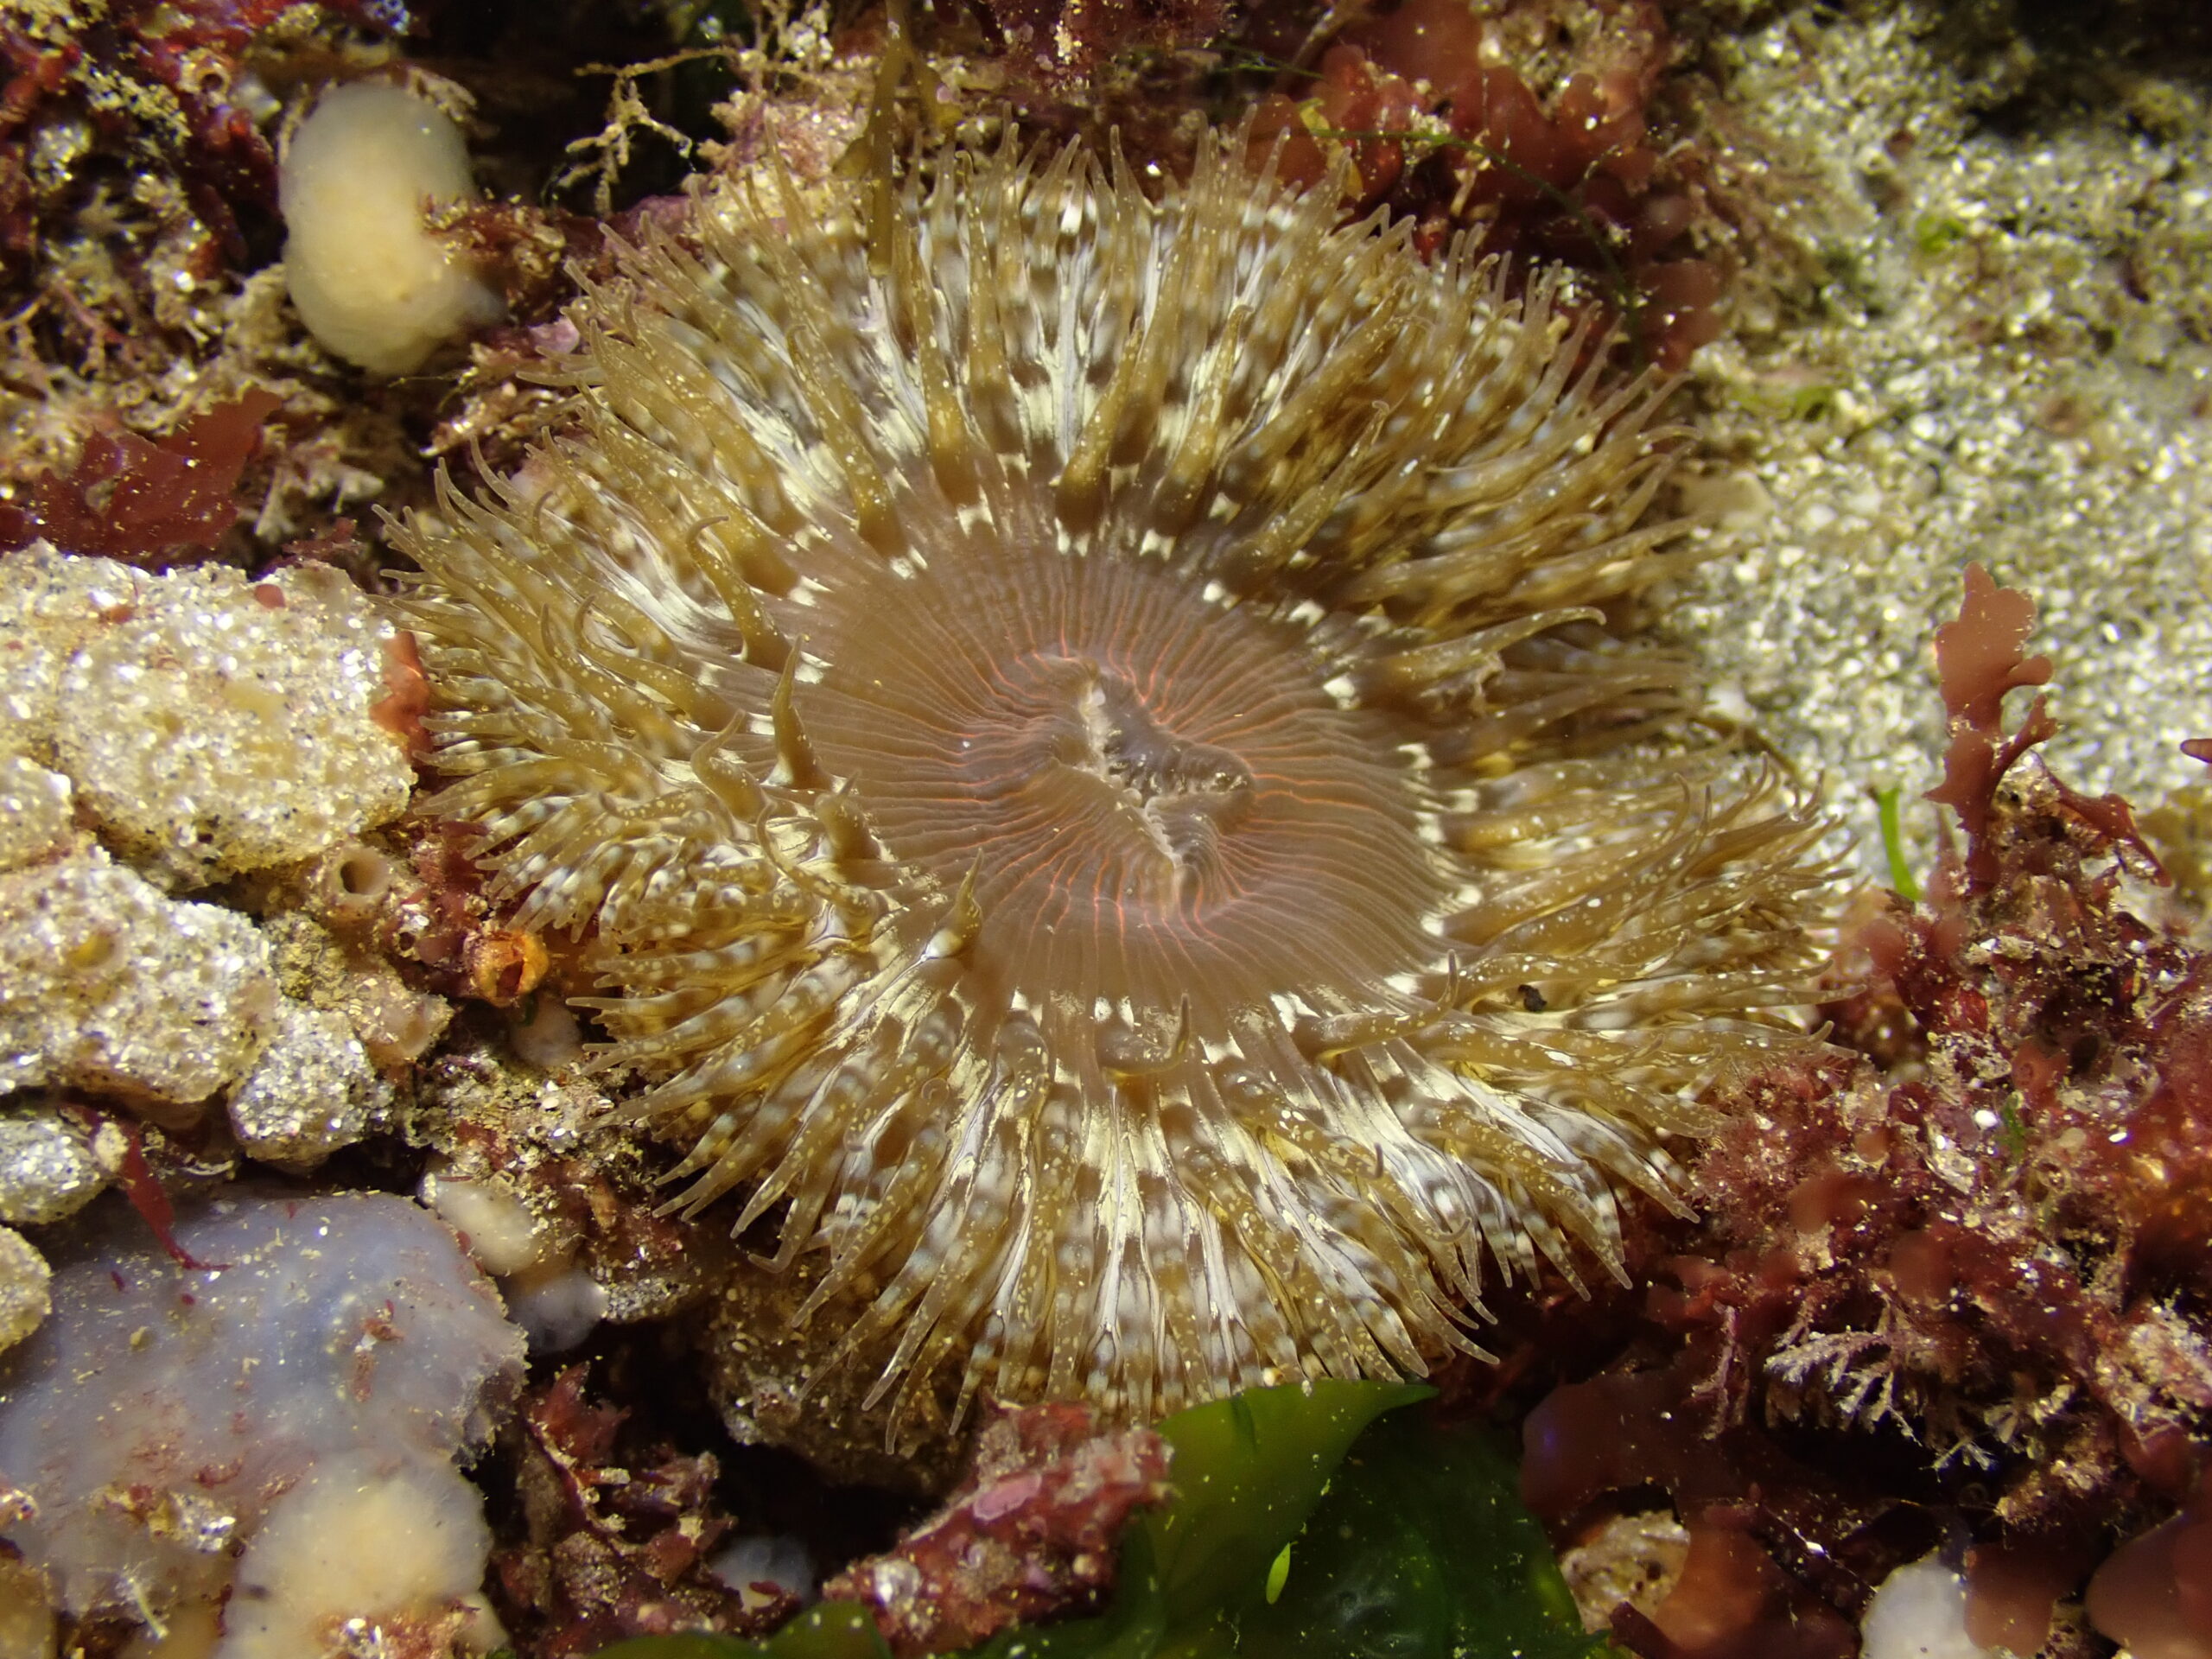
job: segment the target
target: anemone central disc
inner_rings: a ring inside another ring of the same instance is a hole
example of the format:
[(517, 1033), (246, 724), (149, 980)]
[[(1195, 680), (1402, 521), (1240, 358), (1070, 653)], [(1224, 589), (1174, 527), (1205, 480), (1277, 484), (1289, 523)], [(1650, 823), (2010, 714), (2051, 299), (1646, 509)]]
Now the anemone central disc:
[(1168, 565), (1046, 553), (903, 569), (824, 603), (830, 638), (813, 646), (831, 665), (801, 709), (826, 763), (853, 783), (888, 853), (955, 883), (973, 868), (984, 921), (972, 961), (1005, 991), (1173, 1010), (1184, 996), (1216, 1014), (1287, 988), (1350, 988), (1428, 963), (1437, 950), (1424, 925), (1446, 891), (1421, 832), (1405, 756), (1385, 717), (1342, 702), (1327, 690), (1336, 652), (1306, 626), (1216, 600)]

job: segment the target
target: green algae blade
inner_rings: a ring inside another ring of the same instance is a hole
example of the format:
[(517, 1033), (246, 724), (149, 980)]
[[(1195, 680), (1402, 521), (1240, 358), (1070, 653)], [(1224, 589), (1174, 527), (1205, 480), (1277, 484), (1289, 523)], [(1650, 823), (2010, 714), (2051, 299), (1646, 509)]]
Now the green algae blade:
[(1418, 1385), (1322, 1381), (1306, 1385), (1255, 1390), (1178, 1414), (1158, 1426), (1175, 1452), (1171, 1469), (1175, 1497), (1140, 1522), (1150, 1535), (1172, 1636), (1162, 1655), (1208, 1652), (1201, 1639), (1206, 1630), (1231, 1623), (1249, 1604), (1262, 1599), (1273, 1563), (1304, 1524), (1356, 1440), (1382, 1414), (1428, 1396), (1433, 1391)]
[(1517, 1497), (1517, 1467), (1492, 1431), (1477, 1424), (1440, 1428), (1416, 1413), (1376, 1425), (1354, 1446), (1295, 1543), (1279, 1597), (1248, 1609), (1240, 1623), (1241, 1652), (1284, 1659), (1582, 1659), (1607, 1651), (1605, 1640), (1584, 1632), (1548, 1540)]

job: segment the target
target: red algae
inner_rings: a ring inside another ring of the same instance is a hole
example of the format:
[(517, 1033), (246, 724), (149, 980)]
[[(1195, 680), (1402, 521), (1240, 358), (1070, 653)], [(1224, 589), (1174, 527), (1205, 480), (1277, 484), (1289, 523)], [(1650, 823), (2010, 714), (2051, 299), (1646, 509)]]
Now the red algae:
[(1690, 1525), (1688, 1556), (1672, 1591), (1649, 1617), (1649, 1624), (1665, 1642), (1645, 1646), (1665, 1659), (1850, 1659), (1859, 1645), (1851, 1626), (1830, 1609), (1808, 1605), (1768, 1552), (1736, 1519), (1737, 1525), (1703, 1520)]
[(1653, 111), (1674, 45), (1659, 8), (1643, 0), (1570, 8), (1554, 0), (1408, 0), (1386, 14), (1358, 22), (1327, 48), (1312, 80), (1289, 79), (1260, 103), (1252, 139), (1258, 153), (1281, 143), (1283, 172), (1309, 188), (1320, 182), (1337, 149), (1348, 149), (1354, 165), (1351, 206), (1414, 219), (1417, 244), (1432, 253), (1464, 232), (1482, 249), (1533, 264), (1565, 262), (1586, 279), (1582, 299), (1625, 335), (1630, 354), (1678, 370), (1698, 346), (1719, 336), (1725, 275), (1699, 238), (1713, 225), (1695, 149), (1656, 129)]
[(2124, 1644), (2134, 1659), (2212, 1659), (2212, 1472), (2208, 1472), (2191, 1503), (2179, 1515), (2125, 1544), (2095, 1573), (2086, 1593), (2089, 1617), (2102, 1633)]
[(2030, 1543), (2012, 1546), (1992, 1543), (1970, 1548), (1966, 1560), (1967, 1605), (1966, 1627), (1969, 1638), (1983, 1647), (2009, 1647), (2018, 1653), (2032, 1654), (2042, 1649), (2050, 1636), (2056, 1604), (2079, 1585), (2087, 1563), (2083, 1551)]
[[(1726, 1091), (1727, 1120), (1694, 1178), (1701, 1225), (1646, 1236), (1643, 1334), (1620, 1370), (1556, 1389), (1529, 1418), (1524, 1496), (1564, 1534), (1640, 1490), (1657, 1489), (1695, 1530), (1714, 1515), (1739, 1528), (1833, 1614), (1854, 1616), (1886, 1573), (1949, 1537), (1970, 1536), (1968, 1614), (1978, 1639), (2033, 1652), (2053, 1625), (2053, 1609), (2114, 1541), (2188, 1503), (2200, 1504), (2203, 1427), (2212, 1414), (2212, 1224), (2203, 1195), (2212, 1191), (2212, 965), (2186, 941), (2134, 915), (2132, 894), (2161, 879), (2122, 801), (2072, 791), (2030, 753), (2056, 727), (2044, 699), (2008, 731), (2005, 692), (2049, 681), (2049, 663), (2025, 654), (2034, 606), (1974, 570), (1937, 652), (1954, 739), (1943, 798), (1967, 830), (1965, 848), (1947, 850), (1919, 907), (1895, 899), (1852, 925), (1861, 983), (1829, 1009), (1845, 1041), (1869, 1033), (1889, 1072), (1843, 1052), (1775, 1066)], [(2141, 1651), (2196, 1659), (2177, 1586), (2212, 1533), (2188, 1507), (2113, 1556), (2091, 1591), (2091, 1617)], [(1616, 1634), (1650, 1658), (1795, 1650), (1770, 1631), (1739, 1649), (1727, 1631), (1761, 1629), (1763, 1570), (1733, 1543), (1710, 1546), (1680, 1592), (1700, 1599), (1649, 1618), (1624, 1608)]]
[(0, 551), (13, 550), (41, 537), (72, 553), (102, 556), (155, 570), (211, 553), (245, 512), (235, 493), (240, 474), (260, 445), (263, 423), (281, 406), (278, 397), (256, 388), (227, 403), (204, 408), (165, 438), (152, 440), (120, 429), (88, 435), (77, 461), (67, 476), (48, 474), (29, 483), (28, 505), (0, 504)]
[(505, 1623), (547, 1659), (593, 1653), (613, 1640), (683, 1630), (763, 1631), (798, 1610), (789, 1600), (757, 1607), (704, 1570), (704, 1560), (732, 1524), (714, 1497), (720, 1466), (711, 1454), (691, 1455), (636, 1433), (620, 1408), (590, 1402), (585, 1393), (589, 1367), (574, 1364), (530, 1392), (520, 1408), (517, 1480), (526, 1536), (494, 1553), (492, 1580)]
[[(291, 0), (126, 0), (51, 24), (22, 9), (0, 32), (0, 67), (7, 75), (4, 99), (0, 99), (0, 264), (34, 259), (60, 196), (41, 149), (68, 154), (73, 145), (51, 136), (82, 121), (111, 153), (173, 174), (206, 232), (195, 274), (206, 277), (225, 264), (242, 262), (247, 250), (238, 221), (239, 209), (275, 203), (276, 160), (273, 148), (238, 97), (245, 56), (258, 35), (290, 7)], [(331, 10), (353, 22), (405, 26), (405, 10), (375, 0), (342, 1)]]

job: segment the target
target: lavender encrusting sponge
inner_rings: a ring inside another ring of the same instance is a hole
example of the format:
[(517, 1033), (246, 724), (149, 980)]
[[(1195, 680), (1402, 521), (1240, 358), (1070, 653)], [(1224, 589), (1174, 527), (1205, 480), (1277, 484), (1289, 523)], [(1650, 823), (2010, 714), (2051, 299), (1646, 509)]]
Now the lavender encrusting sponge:
[(222, 1200), (175, 1228), (176, 1244), (199, 1268), (181, 1266), (120, 1207), (54, 1273), (52, 1318), (0, 1363), (1, 1533), (46, 1575), (51, 1603), (71, 1615), (114, 1611), (153, 1624), (206, 1611), (228, 1586), (219, 1659), (321, 1653), (347, 1620), (445, 1624), (444, 1646), (461, 1634), (490, 1543), (477, 1497), (454, 1464), (486, 1439), (499, 1406), (519, 1380), (525, 1342), (450, 1230), (408, 1198), (356, 1192), (308, 1198), (257, 1198)]

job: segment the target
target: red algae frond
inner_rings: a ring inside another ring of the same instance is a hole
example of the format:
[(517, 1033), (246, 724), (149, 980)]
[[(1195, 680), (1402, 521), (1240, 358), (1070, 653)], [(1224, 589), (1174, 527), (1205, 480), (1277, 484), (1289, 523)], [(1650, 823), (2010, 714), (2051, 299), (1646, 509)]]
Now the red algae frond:
[(811, 1308), (861, 1299), (842, 1352), (887, 1357), (879, 1392), (956, 1368), (965, 1395), (1085, 1397), (1135, 1417), (1287, 1377), (1416, 1374), (1465, 1337), (1486, 1269), (1620, 1268), (1618, 1191), (1672, 1199), (1668, 1139), (1710, 1127), (1697, 1091), (1798, 1035), (1816, 832), (1769, 774), (1681, 738), (1690, 670), (1613, 638), (1602, 613), (1694, 557), (1683, 525), (1646, 522), (1667, 464), (1653, 380), (1601, 387), (1540, 279), (1520, 301), (1467, 253), (1422, 263), (1402, 229), (1338, 226), (1337, 191), (1297, 196), (1245, 162), (1241, 134), (1206, 144), (1192, 181), (1151, 200), (1118, 160), (950, 151), (904, 185), (896, 213), (810, 219), (793, 194), (709, 195), (697, 251), (652, 239), (584, 315), (580, 431), (484, 504), (452, 493), (396, 534), (423, 571), (407, 607), (439, 704), (428, 722), (451, 784), (429, 810), (480, 825), (493, 887), (520, 929), (588, 931), (613, 1063), (648, 1078), (632, 1114), (683, 1145), (691, 1208), (739, 1190), (738, 1227), (781, 1211), (780, 1260), (827, 1254)]
[(274, 393), (257, 388), (232, 401), (203, 409), (163, 440), (151, 441), (129, 431), (96, 431), (89, 435), (69, 474), (48, 473), (29, 482), (24, 505), (0, 500), (0, 550), (14, 550), (42, 538), (71, 550), (158, 568), (213, 552), (245, 512), (234, 489), (261, 440), (263, 424), (281, 405)]

